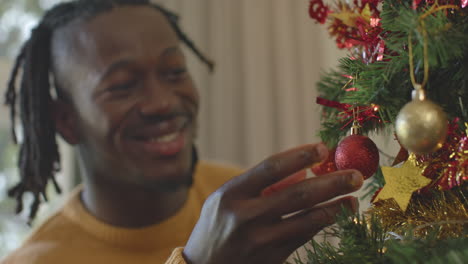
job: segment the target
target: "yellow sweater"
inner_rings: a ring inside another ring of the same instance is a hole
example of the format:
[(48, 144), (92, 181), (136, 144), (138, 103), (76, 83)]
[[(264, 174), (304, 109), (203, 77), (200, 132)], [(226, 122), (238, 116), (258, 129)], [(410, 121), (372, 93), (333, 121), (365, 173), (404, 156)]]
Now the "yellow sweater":
[(21, 247), (4, 260), (2, 264), (53, 264), (58, 263), (75, 264), (119, 264), (123, 263), (154, 264), (164, 263), (169, 264), (181, 264), (185, 263), (181, 255), (182, 251), (181, 247), (185, 245), (198, 219), (203, 204), (207, 196), (232, 177), (238, 175), (241, 171), (237, 169), (222, 167), (211, 164), (200, 162), (196, 170), (194, 184), (190, 191), (188, 200), (184, 206), (176, 215), (156, 225), (138, 229), (134, 229), (115, 227), (102, 222), (93, 217), (83, 206), (79, 198), (80, 189), (76, 190), (62, 209), (52, 216), (31, 235)]

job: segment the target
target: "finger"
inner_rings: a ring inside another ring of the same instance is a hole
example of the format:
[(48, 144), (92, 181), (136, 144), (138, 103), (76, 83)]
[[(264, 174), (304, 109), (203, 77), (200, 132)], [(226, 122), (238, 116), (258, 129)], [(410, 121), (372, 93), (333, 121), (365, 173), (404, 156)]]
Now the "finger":
[[(357, 212), (359, 204), (356, 197), (345, 197), (337, 200), (317, 206), (311, 209), (277, 222), (267, 227), (263, 233), (269, 241), (280, 241), (280, 243), (289, 244), (288, 247), (292, 247), (296, 248), (304, 244), (325, 227), (333, 224), (336, 220), (336, 216), (342, 212), (343, 208), (345, 208), (353, 212)], [(289, 241), (289, 243), (285, 243), (285, 241)]]
[(309, 169), (305, 169), (285, 178), (280, 181), (273, 184), (262, 190), (261, 195), (263, 196), (267, 196), (279, 191), (280, 191), (290, 186), (300, 182), (306, 179), (307, 177), (307, 170)]
[(291, 186), (282, 191), (273, 194), (269, 196), (260, 198), (257, 202), (259, 210), (258, 212), (262, 214), (264, 218), (269, 219), (296, 212), (302, 210), (311, 208), (317, 204), (327, 201), (337, 196), (346, 194), (357, 190), (363, 185), (363, 176), (358, 170), (344, 170), (331, 173), (325, 176), (312, 178), (301, 182)]
[(321, 144), (311, 144), (298, 147), (272, 156), (242, 175), (231, 180), (227, 186), (233, 191), (246, 196), (258, 196), (263, 189), (300, 170), (305, 168), (326, 158), (328, 154), (328, 150), (324, 144), (320, 143)]

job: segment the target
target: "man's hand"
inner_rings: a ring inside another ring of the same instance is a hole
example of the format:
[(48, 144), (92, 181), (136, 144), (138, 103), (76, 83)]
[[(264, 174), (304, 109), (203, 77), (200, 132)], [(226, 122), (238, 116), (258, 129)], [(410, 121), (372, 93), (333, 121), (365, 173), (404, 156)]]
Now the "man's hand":
[(263, 189), (294, 173), (326, 158), (328, 153), (326, 147), (322, 144), (302, 146), (270, 157), (252, 169), (228, 182), (209, 197), (205, 203), (199, 220), (184, 250), (184, 256), (190, 264), (257, 264), (261, 263), (276, 264), (283, 263), (292, 252), (309, 240), (324, 227), (334, 223), (336, 214), (340, 212), (342, 206), (356, 210), (357, 204), (356, 198), (346, 197), (331, 202), (323, 203), (337, 196), (355, 191), (362, 186), (363, 180), (362, 174), (354, 170), (339, 171), (319, 177), (312, 178), (290, 186), (278, 192), (265, 196), (260, 195)]

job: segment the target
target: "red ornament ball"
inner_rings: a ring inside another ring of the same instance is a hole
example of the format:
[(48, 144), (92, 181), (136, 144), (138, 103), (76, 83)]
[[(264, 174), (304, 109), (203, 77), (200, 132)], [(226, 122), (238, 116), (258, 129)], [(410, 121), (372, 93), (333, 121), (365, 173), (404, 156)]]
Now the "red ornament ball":
[(350, 135), (342, 140), (339, 144), (336, 150), (335, 159), (336, 167), (341, 170), (348, 169), (355, 169), (359, 171), (363, 174), (365, 180), (366, 179), (374, 175), (378, 168), (379, 164), (379, 152), (377, 147), (373, 141), (369, 138), (365, 136), (361, 135)]

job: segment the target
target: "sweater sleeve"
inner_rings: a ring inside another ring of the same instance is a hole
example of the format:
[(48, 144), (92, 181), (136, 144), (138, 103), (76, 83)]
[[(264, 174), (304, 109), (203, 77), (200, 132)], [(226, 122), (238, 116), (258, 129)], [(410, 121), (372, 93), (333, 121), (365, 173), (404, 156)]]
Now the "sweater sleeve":
[(183, 256), (182, 251), (183, 253), (183, 249), (181, 246), (180, 248), (176, 248), (172, 253), (168, 260), (164, 263), (167, 264), (187, 264)]

